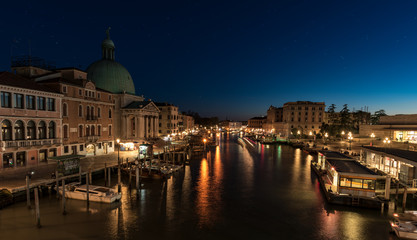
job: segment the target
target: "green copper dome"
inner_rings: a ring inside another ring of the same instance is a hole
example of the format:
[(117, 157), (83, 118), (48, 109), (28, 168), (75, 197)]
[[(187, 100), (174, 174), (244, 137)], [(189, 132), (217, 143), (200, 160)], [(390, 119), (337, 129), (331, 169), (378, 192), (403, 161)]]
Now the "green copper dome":
[(93, 81), (97, 87), (114, 93), (126, 93), (135, 94), (135, 88), (132, 77), (125, 67), (124, 67), (119, 63), (114, 60), (114, 51), (115, 47), (113, 42), (109, 36), (109, 30), (106, 30), (107, 38), (102, 43), (102, 59), (95, 62), (90, 65), (86, 70), (87, 74), (87, 79)]

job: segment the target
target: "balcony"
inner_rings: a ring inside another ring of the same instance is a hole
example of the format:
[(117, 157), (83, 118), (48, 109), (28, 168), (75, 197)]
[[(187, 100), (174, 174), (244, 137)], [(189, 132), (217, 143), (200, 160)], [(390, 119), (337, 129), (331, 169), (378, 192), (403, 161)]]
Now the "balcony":
[(0, 144), (1, 148), (15, 148), (34, 147), (47, 146), (58, 145), (62, 144), (62, 139), (37, 139), (33, 140), (24, 140), (4, 141), (0, 141)]
[(84, 139), (86, 143), (94, 143), (98, 141), (100, 137), (101, 136), (85, 136)]

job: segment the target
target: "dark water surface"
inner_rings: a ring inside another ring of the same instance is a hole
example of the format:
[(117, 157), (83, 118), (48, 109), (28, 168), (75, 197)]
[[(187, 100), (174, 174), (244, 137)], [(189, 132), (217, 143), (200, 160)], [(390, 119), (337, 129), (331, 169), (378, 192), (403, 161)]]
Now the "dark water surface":
[[(325, 202), (315, 175), (310, 168), (312, 157), (299, 150), (286, 146), (256, 146), (256, 151), (250, 151), (236, 142), (236, 137), (225, 135), (221, 140), (221, 144), (204, 158), (195, 161), (183, 171), (177, 173), (165, 182), (160, 181), (144, 182), (144, 187), (138, 195), (125, 184), (122, 188), (122, 202), (114, 205), (91, 203), (88, 210), (85, 202), (67, 199), (67, 215), (62, 215), (60, 201), (53, 196), (47, 195), (41, 198), (40, 204), (42, 229), (35, 228), (34, 211), (26, 208), (24, 203), (19, 203), (0, 211), (0, 239), (153, 239), (395, 239), (394, 235), (389, 234), (388, 213), (377, 210), (360, 209), (330, 205)], [(102, 180), (96, 180), (94, 184), (102, 184)]]

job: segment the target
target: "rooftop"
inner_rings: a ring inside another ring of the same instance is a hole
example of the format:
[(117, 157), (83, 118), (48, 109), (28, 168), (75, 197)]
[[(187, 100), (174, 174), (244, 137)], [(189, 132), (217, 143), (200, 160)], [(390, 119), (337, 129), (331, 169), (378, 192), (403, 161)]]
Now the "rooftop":
[(146, 106), (150, 103), (152, 102), (150, 101), (134, 101), (128, 104), (128, 105), (123, 108), (125, 109), (140, 109)]
[(372, 147), (370, 147), (372, 146), (363, 146), (363, 148), (379, 152), (381, 152), (395, 156), (412, 161), (417, 162), (417, 152), (413, 151), (404, 150), (391, 148)]
[(329, 164), (333, 166), (336, 170), (338, 172), (352, 173), (359, 174), (377, 175), (379, 175), (364, 166), (353, 160), (346, 160), (330, 159), (326, 159)]
[(38, 84), (33, 80), (8, 72), (0, 72), (0, 84), (3, 85), (22, 88), (41, 91), (50, 92), (55, 92), (54, 90), (49, 88), (49, 87)]
[(352, 160), (352, 158), (348, 156), (346, 156), (346, 155), (339, 152), (333, 151), (319, 151), (319, 153), (320, 153), (326, 157), (326, 159), (339, 159)]

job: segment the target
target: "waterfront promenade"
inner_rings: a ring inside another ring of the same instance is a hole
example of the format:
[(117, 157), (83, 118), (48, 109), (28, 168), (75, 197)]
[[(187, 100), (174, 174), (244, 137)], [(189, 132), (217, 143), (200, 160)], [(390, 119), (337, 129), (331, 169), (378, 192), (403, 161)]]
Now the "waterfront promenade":
[[(51, 178), (51, 174), (56, 172), (56, 163), (52, 162), (52, 163), (36, 166), (28, 166), (24, 168), (11, 169), (7, 169), (0, 172), (0, 189), (6, 189), (12, 192), (16, 192), (24, 190), (26, 186), (26, 181), (25, 179), (26, 175), (29, 171), (33, 171), (34, 173), (31, 178), (30, 185), (33, 186), (41, 185), (49, 182), (53, 182), (56, 180)], [(83, 175), (84, 175), (90, 168), (92, 172), (104, 169), (105, 165), (110, 166), (114, 166), (118, 164), (117, 152), (106, 155), (103, 155), (87, 157), (81, 159), (80, 163)], [(120, 158), (125, 162), (127, 158), (132, 162), (136, 156), (137, 158), (137, 151), (122, 151), (120, 154)]]

